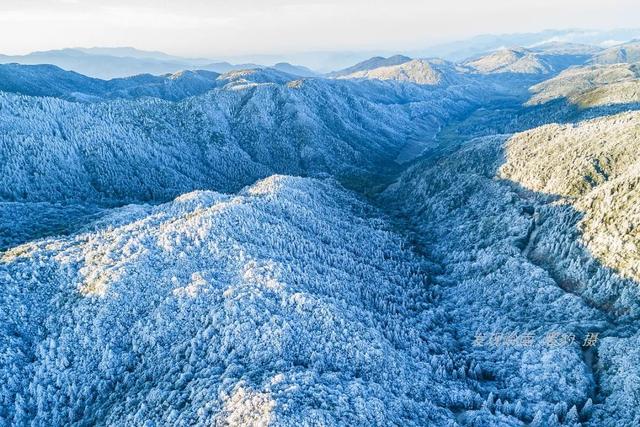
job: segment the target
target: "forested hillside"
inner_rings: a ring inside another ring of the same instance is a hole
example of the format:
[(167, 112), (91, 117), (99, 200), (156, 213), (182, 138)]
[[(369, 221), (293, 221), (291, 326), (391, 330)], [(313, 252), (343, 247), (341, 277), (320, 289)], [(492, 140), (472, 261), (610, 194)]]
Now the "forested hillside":
[(33, 96), (44, 96), (61, 98), (73, 101), (90, 102), (96, 102), (108, 99), (134, 99), (144, 97), (153, 97), (176, 101), (192, 96), (202, 94), (220, 85), (217, 78), (220, 74), (207, 71), (186, 71), (157, 76), (147, 74), (108, 80), (103, 80), (92, 78), (73, 72), (66, 71), (51, 65), (35, 65), (1, 64), (0, 69), (0, 91)]
[[(572, 44), (546, 43), (535, 47), (502, 49), (455, 63), (400, 55), (373, 58), (327, 76), (289, 74), (295, 67), (235, 69), (221, 75), (199, 71), (102, 81), (48, 66), (0, 65), (0, 307), (0, 425), (37, 425), (478, 426), (638, 426), (640, 315), (640, 116), (637, 90), (640, 78), (629, 44), (607, 49)], [(630, 62), (610, 64), (612, 57)]]
[(473, 404), (481, 395), (469, 389), (467, 361), (456, 357), (444, 310), (432, 305), (434, 292), (422, 262), (384, 222), (379, 213), (331, 181), (273, 176), (233, 195), (205, 192), (188, 193), (163, 206), (131, 206), (119, 208), (70, 238), (52, 238), (6, 251), (0, 261), (0, 274), (3, 284), (0, 314), (3, 345), (0, 351), (0, 421), (10, 424), (135, 424), (151, 422), (191, 425), (273, 423), (280, 425), (321, 424), (430, 423), (445, 425), (453, 418), (446, 406)]
[(272, 173), (303, 174), (331, 173), (339, 176), (374, 175), (389, 158), (393, 159), (409, 139), (419, 139), (431, 134), (446, 120), (465, 113), (477, 103), (480, 93), (479, 86), (434, 88), (412, 84), (372, 81), (356, 83), (318, 79), (265, 83), (259, 81), (274, 76), (253, 72), (224, 75), (225, 87), (179, 102), (171, 102), (153, 98), (93, 103), (74, 103), (52, 98), (29, 97), (7, 94), (0, 94), (0, 150), (2, 154), (0, 199), (7, 201), (75, 201), (120, 202), (142, 200), (164, 200), (195, 189), (234, 191)]
[[(446, 284), (438, 306), (445, 307), (470, 343), (478, 331), (490, 334), (499, 331), (535, 331), (540, 338), (551, 332), (583, 337), (591, 330), (602, 336), (606, 360), (598, 362), (578, 340), (563, 348), (564, 354), (554, 353), (554, 366), (566, 365), (554, 374), (566, 388), (558, 395), (558, 401), (579, 408), (589, 400), (597, 402), (593, 425), (612, 425), (635, 411), (625, 394), (612, 388), (622, 380), (618, 372), (607, 363), (631, 363), (637, 352), (625, 355), (615, 353), (637, 341), (639, 306), (637, 260), (640, 238), (635, 231), (639, 222), (637, 192), (638, 113), (628, 113), (572, 125), (549, 125), (511, 136), (507, 135), (468, 141), (462, 148), (439, 159), (423, 159), (406, 172), (383, 194), (382, 203), (395, 206), (400, 216), (407, 218), (417, 242), (441, 268), (434, 280)], [(523, 370), (549, 371), (544, 361), (550, 354), (535, 356), (529, 348), (511, 349), (490, 347), (487, 353), (471, 350), (474, 357), (481, 353), (494, 368), (491, 385), (498, 387), (497, 396), (509, 396), (519, 384), (532, 387), (532, 378), (521, 384)], [(539, 395), (553, 396), (552, 388)], [(615, 414), (622, 409), (626, 415)]]

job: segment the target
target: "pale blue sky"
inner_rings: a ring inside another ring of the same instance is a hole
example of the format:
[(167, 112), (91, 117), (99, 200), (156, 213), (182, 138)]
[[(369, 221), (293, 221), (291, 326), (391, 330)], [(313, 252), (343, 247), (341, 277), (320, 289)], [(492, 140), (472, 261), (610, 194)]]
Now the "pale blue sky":
[(141, 49), (160, 50), (176, 55), (216, 57), (259, 53), (276, 54), (318, 50), (408, 50), (483, 33), (536, 31), (548, 28), (563, 28), (574, 27), (602, 29), (639, 26), (640, 0), (483, 0), (440, 0), (435, 2), (412, 0), (314, 0), (310, 1), (278, 0), (213, 1), (199, 0), (168, 1), (162, 0), (1, 0), (0, 5), (0, 52), (10, 54), (65, 47), (87, 46), (134, 46)]

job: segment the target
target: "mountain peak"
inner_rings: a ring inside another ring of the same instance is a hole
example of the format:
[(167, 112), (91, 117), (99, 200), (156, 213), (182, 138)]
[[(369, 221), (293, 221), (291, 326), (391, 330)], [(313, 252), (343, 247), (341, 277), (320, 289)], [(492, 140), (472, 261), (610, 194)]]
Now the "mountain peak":
[(294, 65), (290, 63), (286, 62), (278, 62), (271, 67), (269, 67), (283, 72), (301, 77), (315, 77), (319, 75), (312, 70), (306, 67), (298, 65)]
[(368, 70), (360, 71), (337, 77), (343, 79), (365, 79), (388, 80), (402, 81), (425, 85), (436, 85), (445, 81), (455, 72), (450, 64), (445, 61), (439, 60), (411, 59), (396, 65), (387, 65)]
[(375, 56), (352, 66), (336, 72), (330, 73), (330, 76), (335, 77), (345, 76), (351, 74), (362, 71), (372, 70), (380, 67), (397, 65), (408, 62), (412, 58), (402, 55), (395, 55), (387, 58), (380, 56)]
[(476, 72), (481, 74), (504, 73), (531, 74), (547, 74), (553, 71), (552, 65), (546, 62), (544, 58), (529, 49), (521, 47), (511, 47), (497, 50), (486, 55), (463, 63)]

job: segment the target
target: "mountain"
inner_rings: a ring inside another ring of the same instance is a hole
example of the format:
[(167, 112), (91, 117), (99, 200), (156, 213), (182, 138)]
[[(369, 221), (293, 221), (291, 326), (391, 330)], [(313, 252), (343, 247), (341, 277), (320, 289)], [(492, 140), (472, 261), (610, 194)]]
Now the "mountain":
[(155, 97), (170, 100), (178, 100), (204, 93), (218, 86), (218, 79), (219, 74), (206, 71), (186, 71), (161, 76), (141, 75), (125, 78), (112, 79), (107, 81), (88, 77), (74, 72), (66, 71), (51, 65), (36, 65), (0, 64), (0, 91), (33, 96), (43, 96), (61, 98), (73, 101), (83, 101), (92, 102), (118, 98), (127, 99), (134, 99), (144, 97)]
[(386, 58), (377, 56), (358, 63), (350, 67), (337, 71), (328, 74), (329, 77), (338, 77), (347, 76), (359, 72), (371, 70), (382, 67), (402, 64), (410, 61), (411, 58), (401, 55), (396, 55)]
[(33, 96), (46, 96), (70, 98), (75, 93), (82, 93), (86, 96), (93, 96), (93, 94), (102, 94), (104, 90), (104, 81), (87, 77), (74, 72), (65, 71), (58, 67), (51, 65), (36, 65), (2, 64), (0, 68), (0, 89), (4, 92), (18, 93)]
[(259, 84), (265, 84), (270, 83), (283, 85), (300, 79), (300, 76), (288, 73), (270, 67), (268, 68), (257, 68), (233, 70), (223, 74), (218, 77), (219, 83), (229, 88), (232, 87), (244, 87)]
[(204, 64), (212, 62), (208, 59), (204, 58), (185, 58), (168, 54), (158, 51), (146, 51), (130, 47), (94, 47), (90, 48), (73, 48), (73, 50), (79, 51), (87, 54), (94, 55), (103, 56), (122, 57), (142, 59), (153, 59), (165, 61), (173, 61), (178, 62), (187, 61), (194, 64)]
[(234, 71), (216, 78), (219, 88), (175, 102), (152, 98), (89, 103), (70, 102), (59, 99), (0, 94), (0, 155), (4, 160), (1, 168), (0, 199), (10, 202), (51, 202), (107, 204), (157, 200), (163, 201), (189, 191), (205, 188), (221, 191), (233, 191), (274, 173), (297, 175), (329, 173), (339, 177), (360, 177), (383, 173), (407, 143), (417, 140), (428, 146), (433, 131), (454, 115), (466, 113), (481, 96), (487, 99), (493, 95), (485, 89), (471, 86), (460, 89), (413, 85), (392, 81), (357, 82), (320, 79), (303, 80), (272, 69)]
[(129, 48), (77, 48), (35, 52), (25, 55), (14, 56), (0, 55), (0, 64), (17, 63), (27, 65), (41, 65), (46, 64), (55, 65), (65, 70), (74, 71), (84, 75), (102, 79), (108, 79), (132, 76), (142, 74), (152, 74), (156, 75), (171, 74), (184, 70), (206, 70), (221, 73), (227, 72), (234, 69), (255, 67), (255, 64), (232, 65), (226, 62), (215, 62), (205, 59), (192, 59), (175, 57), (158, 52), (147, 52)]
[(569, 56), (582, 56), (585, 60), (594, 55), (595, 55), (605, 50), (601, 47), (587, 44), (555, 41), (548, 42), (537, 44), (529, 48), (529, 50), (547, 55), (562, 56), (568, 55)]
[[(460, 349), (482, 367), (486, 397), (482, 407), (502, 406), (505, 398), (509, 403), (506, 409), (497, 411), (495, 417), (479, 409), (465, 408), (458, 419), (461, 424), (499, 425), (498, 413), (506, 417), (502, 425), (526, 424), (535, 419), (551, 419), (555, 406), (564, 417), (574, 405), (579, 410), (587, 404), (595, 383), (578, 344), (548, 347), (548, 333), (553, 332), (560, 337), (573, 334), (581, 340), (585, 332), (600, 327), (605, 318), (577, 295), (564, 291), (544, 266), (528, 259), (529, 248), (536, 239), (534, 221), (543, 214), (533, 194), (521, 192), (507, 181), (495, 178), (502, 161), (502, 151), (508, 136), (492, 136), (469, 141), (461, 148), (440, 156), (426, 157), (410, 166), (382, 195), (380, 203), (398, 210), (415, 243), (437, 267), (433, 271), (433, 281), (442, 285), (435, 304), (447, 313), (449, 323), (457, 332)], [(531, 336), (532, 344), (519, 344), (523, 336)], [(525, 403), (516, 411), (512, 403), (518, 401)]]
[[(446, 406), (460, 404), (477, 396), (457, 374), (468, 368), (451, 347), (451, 332), (441, 328), (442, 313), (430, 305), (431, 293), (419, 259), (403, 246), (403, 240), (384, 226), (379, 213), (331, 181), (274, 176), (232, 195), (196, 191), (159, 206), (137, 205), (116, 209), (75, 236), (50, 239), (8, 251), (1, 256), (0, 272), (3, 282), (0, 316), (1, 345), (0, 390), (3, 400), (0, 417), (13, 425), (32, 422), (55, 425), (75, 423), (135, 424), (155, 422), (191, 425), (256, 424), (298, 425), (308, 423), (366, 425), (381, 419), (399, 424), (430, 423), (444, 425), (454, 418)], [(425, 330), (430, 330), (434, 338), (424, 339)]]
[(229, 71), (223, 74), (203, 70), (193, 71), (188, 70), (157, 76), (147, 74), (107, 80), (92, 78), (51, 65), (0, 64), (0, 91), (25, 95), (54, 97), (72, 101), (96, 102), (114, 99), (136, 99), (146, 97), (153, 97), (174, 101), (178, 101), (191, 96), (202, 94), (215, 88), (227, 85), (235, 86), (251, 83), (278, 83), (282, 84), (301, 78), (299, 74), (291, 74), (272, 68), (257, 68)]
[(434, 59), (374, 58), (343, 75), (305, 77), (272, 67), (248, 67), (219, 74), (195, 71), (100, 80), (50, 66), (1, 65), (0, 71), (0, 425), (330, 425), (623, 426), (636, 424), (640, 333), (640, 162), (639, 158), (640, 110), (637, 64), (584, 64), (602, 50), (548, 39), (533, 46), (497, 52), (459, 64)]
[(310, 69), (306, 67), (298, 65), (294, 65), (284, 62), (279, 62), (270, 67), (289, 74), (290, 74), (302, 77), (317, 77), (319, 74)]
[(442, 44), (412, 52), (413, 56), (437, 56), (453, 61), (459, 61), (479, 56), (510, 46), (520, 46), (531, 48), (549, 43), (571, 43), (601, 46), (609, 44), (613, 41), (624, 42), (640, 37), (640, 29), (630, 29), (601, 30), (587, 29), (549, 30), (531, 33), (493, 34), (480, 35), (471, 38)]
[(236, 64), (232, 64), (228, 62), (217, 62), (213, 63), (209, 63), (202, 65), (198, 65), (194, 68), (216, 72), (222, 74), (237, 70), (241, 70), (259, 68), (264, 68), (260, 65), (251, 63)]
[(487, 74), (494, 73), (548, 74), (557, 73), (568, 67), (585, 64), (599, 50), (586, 48), (580, 45), (570, 45), (553, 43), (542, 45), (533, 49), (520, 48), (502, 49), (483, 56), (462, 63), (476, 72)]
[(463, 63), (467, 66), (480, 73), (513, 73), (536, 74), (547, 74), (553, 71), (552, 66), (539, 56), (525, 49), (503, 49), (477, 59)]
[(27, 55), (15, 56), (0, 55), (0, 63), (18, 63), (28, 65), (53, 64), (65, 70), (74, 71), (89, 76), (106, 79), (149, 73), (150, 74), (160, 74), (171, 73), (190, 68), (190, 64), (184, 61), (164, 60), (153, 58), (122, 57), (102, 54), (92, 54), (73, 49), (65, 49), (52, 51), (36, 52)]
[(367, 79), (390, 80), (410, 82), (423, 85), (436, 85), (456, 79), (454, 75), (456, 71), (452, 65), (443, 61), (414, 59), (397, 65), (380, 66), (380, 67), (354, 72), (350, 74), (341, 75), (337, 78), (346, 79)]
[[(446, 310), (455, 329), (461, 332), (460, 339), (483, 367), (495, 367), (490, 376), (494, 396), (525, 396), (530, 405), (537, 398), (564, 402), (555, 408), (568, 417), (574, 404), (588, 425), (625, 425), (634, 415), (635, 405), (619, 387), (629, 366), (640, 356), (635, 344), (640, 340), (637, 324), (640, 306), (638, 256), (639, 235), (635, 230), (639, 220), (637, 188), (640, 170), (636, 154), (640, 113), (632, 112), (566, 125), (550, 124), (513, 135), (497, 135), (467, 141), (460, 148), (416, 161), (381, 196), (381, 204), (398, 209), (415, 242), (439, 268), (432, 279), (445, 287), (434, 304)], [(492, 344), (493, 336), (503, 337), (499, 331), (530, 331), (538, 345), (526, 346)], [(552, 333), (580, 340), (577, 344), (548, 348), (546, 355), (536, 353)], [(539, 401), (523, 420), (550, 419), (553, 405)], [(589, 330), (597, 332), (601, 340), (597, 350), (582, 345)], [(554, 370), (554, 379), (545, 383), (537, 374)], [(480, 335), (479, 349), (470, 343)], [(592, 400), (600, 402), (596, 409), (591, 407)], [(482, 425), (494, 425), (487, 418)], [(517, 425), (515, 420), (505, 425)]]
[[(499, 176), (518, 183), (527, 189), (563, 197), (583, 214), (579, 224), (583, 245), (605, 266), (615, 269), (620, 276), (640, 281), (640, 255), (636, 248), (636, 241), (640, 242), (640, 235), (627, 227), (640, 221), (640, 212), (635, 208), (639, 202), (637, 192), (631, 190), (640, 180), (640, 162), (635, 154), (640, 148), (637, 133), (640, 128), (640, 112), (630, 112), (583, 122), (573, 125), (549, 125), (518, 135), (511, 139), (506, 147), (506, 161), (499, 171)], [(586, 282), (582, 279), (574, 284), (582, 287), (586, 283), (594, 288), (590, 291), (596, 294), (602, 293), (604, 284), (592, 279)], [(636, 312), (640, 309), (636, 301), (625, 301), (619, 303), (633, 305)]]
[(572, 68), (564, 71), (557, 76), (532, 87), (531, 91), (533, 95), (527, 105), (539, 105), (553, 101), (562, 100), (582, 108), (587, 108), (617, 104), (627, 104), (640, 103), (640, 69), (639, 65), (621, 64), (613, 65), (596, 65)]
[[(640, 29), (625, 29), (605, 30), (589, 29), (547, 30), (539, 32), (503, 34), (487, 34), (420, 48), (406, 49), (401, 52), (405, 57), (420, 58), (441, 58), (453, 62), (459, 62), (479, 57), (500, 49), (516, 46), (520, 46), (530, 49), (552, 45), (564, 45), (565, 49), (572, 45), (575, 53), (586, 53), (590, 54), (603, 48), (640, 38)], [(387, 50), (378, 49), (358, 51), (312, 51), (283, 55), (259, 55), (239, 56), (227, 58), (229, 62), (238, 63), (254, 62), (261, 64), (270, 64), (283, 61), (304, 65), (316, 71), (333, 75), (330, 71), (341, 70), (348, 67), (352, 64), (374, 57), (385, 57), (396, 54), (398, 50)]]
[(598, 64), (634, 63), (640, 62), (640, 41), (633, 41), (631, 42), (611, 47), (594, 56), (591, 63)]

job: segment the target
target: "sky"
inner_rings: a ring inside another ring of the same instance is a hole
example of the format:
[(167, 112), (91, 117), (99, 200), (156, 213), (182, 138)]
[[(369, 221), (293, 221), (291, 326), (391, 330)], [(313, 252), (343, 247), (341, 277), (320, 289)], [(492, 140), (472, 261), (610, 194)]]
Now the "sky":
[(180, 56), (213, 58), (250, 54), (279, 54), (309, 51), (410, 50), (480, 34), (537, 31), (550, 28), (584, 28), (603, 29), (637, 27), (640, 14), (640, 0), (441, 0), (435, 1), (403, 0), (317, 0), (307, 1), (285, 0), (242, 0), (229, 1), (207, 0), (0, 0), (0, 54), (23, 54), (33, 51), (68, 47), (129, 46), (147, 50), (158, 50)]

